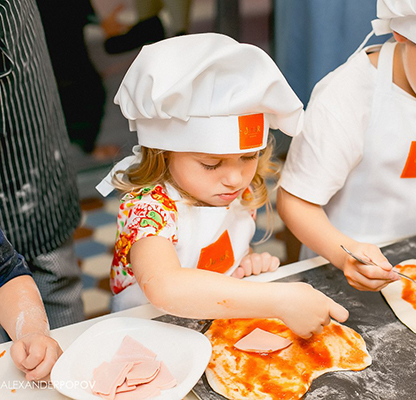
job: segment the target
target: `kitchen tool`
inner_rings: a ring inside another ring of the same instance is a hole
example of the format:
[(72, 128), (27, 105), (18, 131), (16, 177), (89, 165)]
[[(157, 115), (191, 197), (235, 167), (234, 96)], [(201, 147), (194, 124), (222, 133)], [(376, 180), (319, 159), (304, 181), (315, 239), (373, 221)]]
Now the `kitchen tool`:
[[(342, 245), (339, 246), (352, 257), (361, 263), (367, 265), (378, 266), (377, 264), (370, 260), (368, 261), (362, 259), (354, 254), (349, 250)], [(393, 267), (393, 271), (403, 278), (408, 280), (415, 284), (416, 284), (416, 281), (411, 278), (408, 276), (399, 272)]]

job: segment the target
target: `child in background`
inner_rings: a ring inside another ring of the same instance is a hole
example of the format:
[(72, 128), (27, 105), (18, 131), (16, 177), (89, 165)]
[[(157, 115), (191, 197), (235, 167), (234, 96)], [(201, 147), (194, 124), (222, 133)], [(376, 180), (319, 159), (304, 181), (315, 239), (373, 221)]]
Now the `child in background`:
[(348, 312), (328, 297), (304, 283), (254, 283), (235, 278), (277, 269), (278, 260), (267, 253), (250, 255), (249, 245), (255, 230), (252, 210), (260, 207), (269, 200), (264, 179), (270, 171), (270, 157), (273, 151), (268, 142), (269, 126), (292, 135), (299, 133), (303, 115), (302, 105), (271, 58), (263, 51), (255, 46), (239, 43), (224, 35), (209, 33), (171, 38), (143, 48), (127, 73), (115, 97), (132, 130), (137, 130), (140, 149), (135, 149), (136, 155), (123, 161), (105, 180), (97, 188), (104, 194), (112, 189), (111, 182), (128, 193), (123, 197), (118, 218), (118, 233), (111, 275), (111, 284), (114, 295), (113, 310), (120, 310), (150, 301), (153, 305), (167, 313), (190, 318), (231, 318), (278, 317), (296, 334), (307, 337), (320, 332), (332, 317), (340, 321), (347, 320)]
[[(357, 289), (374, 291), (379, 290), (399, 278), (381, 252), (378, 246), (416, 234), (416, 8), (416, 0), (379, 0), (377, 6), (378, 20), (372, 21), (376, 34), (385, 34), (393, 31), (395, 41), (389, 41), (381, 46), (374, 46), (357, 51), (347, 62), (319, 82), (314, 90), (306, 111), (303, 133), (293, 140), (283, 172), (278, 193), (277, 206), (281, 217), (289, 228), (309, 249), (302, 249), (301, 258), (311, 257), (317, 252), (343, 271), (349, 283)], [(340, 244), (362, 258), (374, 261), (379, 267), (363, 265), (353, 259), (342, 250)]]
[(14, 342), (11, 348), (11, 356), (17, 367), (25, 373), (28, 380), (39, 380), (47, 377), (62, 352), (57, 342), (49, 336), (49, 324), (40, 294), (23, 257), (16, 252), (0, 229), (0, 324), (6, 331)]

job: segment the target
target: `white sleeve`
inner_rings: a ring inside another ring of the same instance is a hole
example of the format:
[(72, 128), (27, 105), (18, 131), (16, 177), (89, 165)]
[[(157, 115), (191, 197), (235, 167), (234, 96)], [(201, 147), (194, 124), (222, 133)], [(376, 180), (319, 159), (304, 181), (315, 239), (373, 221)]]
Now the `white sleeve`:
[[(324, 206), (337, 191), (342, 188), (351, 170), (360, 162), (363, 152), (364, 118), (362, 112), (367, 112), (350, 98), (336, 95), (333, 98), (326, 96), (325, 102), (318, 98), (311, 100), (306, 111), (304, 128), (301, 134), (292, 141), (279, 184), (288, 192), (307, 201)], [(362, 111), (357, 114), (357, 109)]]

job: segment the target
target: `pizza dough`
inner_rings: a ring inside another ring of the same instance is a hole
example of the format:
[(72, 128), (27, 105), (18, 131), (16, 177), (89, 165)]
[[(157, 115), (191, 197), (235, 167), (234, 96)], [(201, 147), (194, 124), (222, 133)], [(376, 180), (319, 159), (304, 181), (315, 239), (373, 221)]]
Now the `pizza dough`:
[[(333, 321), (330, 325), (326, 326), (322, 334), (316, 335), (309, 339), (302, 339), (291, 332), (279, 319), (236, 319), (234, 320), (215, 320), (205, 335), (210, 339), (213, 349), (212, 356), (206, 371), (206, 375), (208, 382), (214, 391), (229, 399), (300, 399), (307, 391), (315, 378), (329, 371), (344, 370), (362, 370), (371, 364), (371, 358), (366, 349), (365, 342), (357, 332)], [(233, 344), (257, 328), (262, 329), (293, 341), (291, 345), (279, 351), (267, 354), (258, 354), (241, 351), (235, 348)]]
[[(400, 281), (393, 282), (383, 289), (381, 291), (387, 302), (397, 317), (414, 332), (416, 333), (416, 285), (407, 279), (402, 278)], [(414, 279), (416, 279), (416, 259), (412, 259), (401, 262), (396, 268), (396, 269)]]

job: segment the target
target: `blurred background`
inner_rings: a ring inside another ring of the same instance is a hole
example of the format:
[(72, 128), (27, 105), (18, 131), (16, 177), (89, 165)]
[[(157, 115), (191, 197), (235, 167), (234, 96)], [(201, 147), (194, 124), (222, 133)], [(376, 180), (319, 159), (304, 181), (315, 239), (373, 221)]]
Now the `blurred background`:
[[(275, 60), (290, 84), (305, 105), (316, 82), (347, 59), (364, 39), (371, 29), (370, 21), (376, 17), (376, 0), (146, 0), (73, 0), (69, 2), (59, 2), (55, 0), (37, 0), (41, 14), (70, 137), (72, 164), (76, 170), (83, 214), (82, 224), (75, 233), (76, 251), (83, 274), (85, 312), (89, 318), (109, 313), (110, 305), (109, 274), (116, 231), (116, 219), (119, 201), (115, 193), (104, 199), (96, 192), (95, 187), (115, 162), (129, 154), (137, 141), (135, 133), (129, 132), (127, 122), (112, 100), (125, 73), (143, 45), (176, 35), (209, 32), (225, 33), (239, 41), (259, 46)], [(298, 258), (299, 245), (275, 212), (274, 219), (275, 231), (268, 241), (255, 247), (255, 251), (268, 251), (281, 259), (282, 264), (294, 262)], [(273, 132), (277, 140), (276, 156), (283, 164), (291, 140), (280, 132)], [(264, 235), (267, 219), (263, 209), (259, 211), (255, 241)]]

